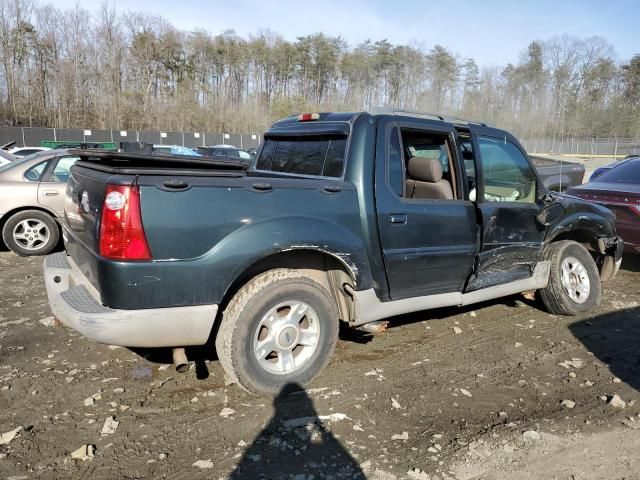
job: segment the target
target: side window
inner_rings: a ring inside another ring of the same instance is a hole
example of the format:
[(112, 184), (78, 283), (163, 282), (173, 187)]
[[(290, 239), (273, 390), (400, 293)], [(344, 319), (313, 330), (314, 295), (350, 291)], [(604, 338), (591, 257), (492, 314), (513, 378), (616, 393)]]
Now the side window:
[(478, 141), (482, 162), (482, 169), (484, 181), (484, 200), (490, 202), (511, 202), (534, 203), (536, 198), (536, 176), (530, 165), (523, 154), (515, 145), (508, 141), (484, 137), (480, 137)]
[(79, 157), (62, 157), (58, 162), (53, 172), (53, 176), (52, 180), (55, 182), (65, 183), (68, 181), (70, 174), (70, 170), (74, 163), (79, 160)]
[(48, 161), (37, 164), (32, 167), (25, 172), (24, 176), (27, 180), (32, 181), (40, 181), (45, 170), (48, 164)]
[(401, 141), (406, 162), (406, 169), (405, 196), (412, 199), (437, 200), (453, 200), (458, 198), (457, 191), (455, 158), (451, 146), (450, 134), (446, 132), (437, 132), (418, 129), (401, 128)]
[(388, 163), (388, 182), (391, 187), (400, 198), (404, 195), (404, 185), (405, 181), (402, 155), (402, 151), (399, 138), (399, 132), (397, 127), (394, 127), (391, 131), (389, 142)]

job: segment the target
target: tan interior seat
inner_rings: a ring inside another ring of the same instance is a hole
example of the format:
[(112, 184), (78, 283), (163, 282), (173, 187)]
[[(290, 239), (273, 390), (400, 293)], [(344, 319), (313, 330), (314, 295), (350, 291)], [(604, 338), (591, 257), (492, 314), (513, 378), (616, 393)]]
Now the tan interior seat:
[(440, 163), (437, 159), (415, 156), (410, 158), (407, 164), (406, 197), (410, 198), (425, 199), (453, 199), (453, 194), (451, 186), (449, 182), (443, 179), (443, 171)]

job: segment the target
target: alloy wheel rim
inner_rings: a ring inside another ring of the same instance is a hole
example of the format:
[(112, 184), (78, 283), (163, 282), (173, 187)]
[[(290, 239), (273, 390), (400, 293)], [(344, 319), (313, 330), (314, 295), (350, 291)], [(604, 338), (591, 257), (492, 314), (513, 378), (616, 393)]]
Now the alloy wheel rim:
[(260, 367), (270, 373), (279, 375), (290, 374), (303, 368), (308, 362), (318, 348), (320, 336), (320, 324), (318, 316), (314, 309), (305, 302), (294, 300), (282, 302), (270, 309), (261, 319), (255, 332), (253, 344), (254, 355)]
[(586, 302), (589, 297), (590, 291), (590, 282), (588, 274), (583, 264), (574, 257), (566, 257), (561, 264), (561, 282), (564, 289), (572, 301), (579, 304)]
[(33, 251), (41, 249), (48, 243), (50, 236), (50, 232), (48, 226), (40, 220), (34, 219), (26, 219), (21, 221), (14, 227), (12, 236), (15, 242), (22, 248), (26, 250)]

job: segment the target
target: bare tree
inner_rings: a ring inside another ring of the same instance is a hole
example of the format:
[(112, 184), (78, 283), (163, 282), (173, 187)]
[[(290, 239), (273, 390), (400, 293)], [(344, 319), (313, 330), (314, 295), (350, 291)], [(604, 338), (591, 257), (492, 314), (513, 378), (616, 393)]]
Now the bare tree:
[(473, 58), (461, 59), (445, 46), (395, 45), (387, 40), (369, 40), (351, 48), (342, 38), (314, 32), (290, 42), (272, 31), (263, 31), (244, 39), (233, 31), (214, 33), (203, 31), (181, 32), (163, 18), (135, 12), (121, 12), (105, 2), (92, 14), (80, 7), (60, 9), (31, 0), (0, 0), (0, 124), (98, 128), (261, 132), (277, 117), (304, 110), (359, 110), (381, 105), (454, 114), (493, 122), (526, 137), (603, 135), (640, 136), (640, 56), (620, 65), (612, 46), (601, 37), (577, 38), (566, 35), (545, 40), (533, 40), (513, 65), (480, 68)]

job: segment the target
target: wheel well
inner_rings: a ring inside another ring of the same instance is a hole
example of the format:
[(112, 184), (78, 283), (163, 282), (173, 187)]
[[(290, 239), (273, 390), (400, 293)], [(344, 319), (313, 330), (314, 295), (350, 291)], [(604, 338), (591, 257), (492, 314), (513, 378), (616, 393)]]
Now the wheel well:
[(582, 245), (593, 254), (598, 252), (598, 244), (596, 236), (588, 230), (581, 229), (577, 229), (564, 232), (558, 235), (551, 240), (551, 244), (552, 243), (564, 240), (571, 240), (581, 244)]
[(242, 272), (228, 288), (220, 305), (220, 311), (224, 311), (227, 305), (240, 288), (257, 275), (276, 268), (287, 268), (302, 271), (311, 276), (325, 286), (334, 298), (339, 308), (341, 320), (348, 321), (352, 312), (351, 297), (343, 290), (343, 285), (347, 283), (355, 285), (356, 281), (353, 271), (340, 259), (327, 252), (308, 249), (297, 249), (270, 255), (256, 262)]
[[(0, 219), (0, 233), (8, 219), (17, 213), (24, 211), (33, 210), (39, 211), (47, 214), (51, 216), (55, 220), (58, 225), (58, 229), (61, 230), (58, 220), (55, 214), (43, 207), (37, 206), (25, 206), (23, 207), (19, 207), (9, 211), (2, 215)], [(0, 243), (5, 244), (2, 240), (2, 236), (0, 234)]]

